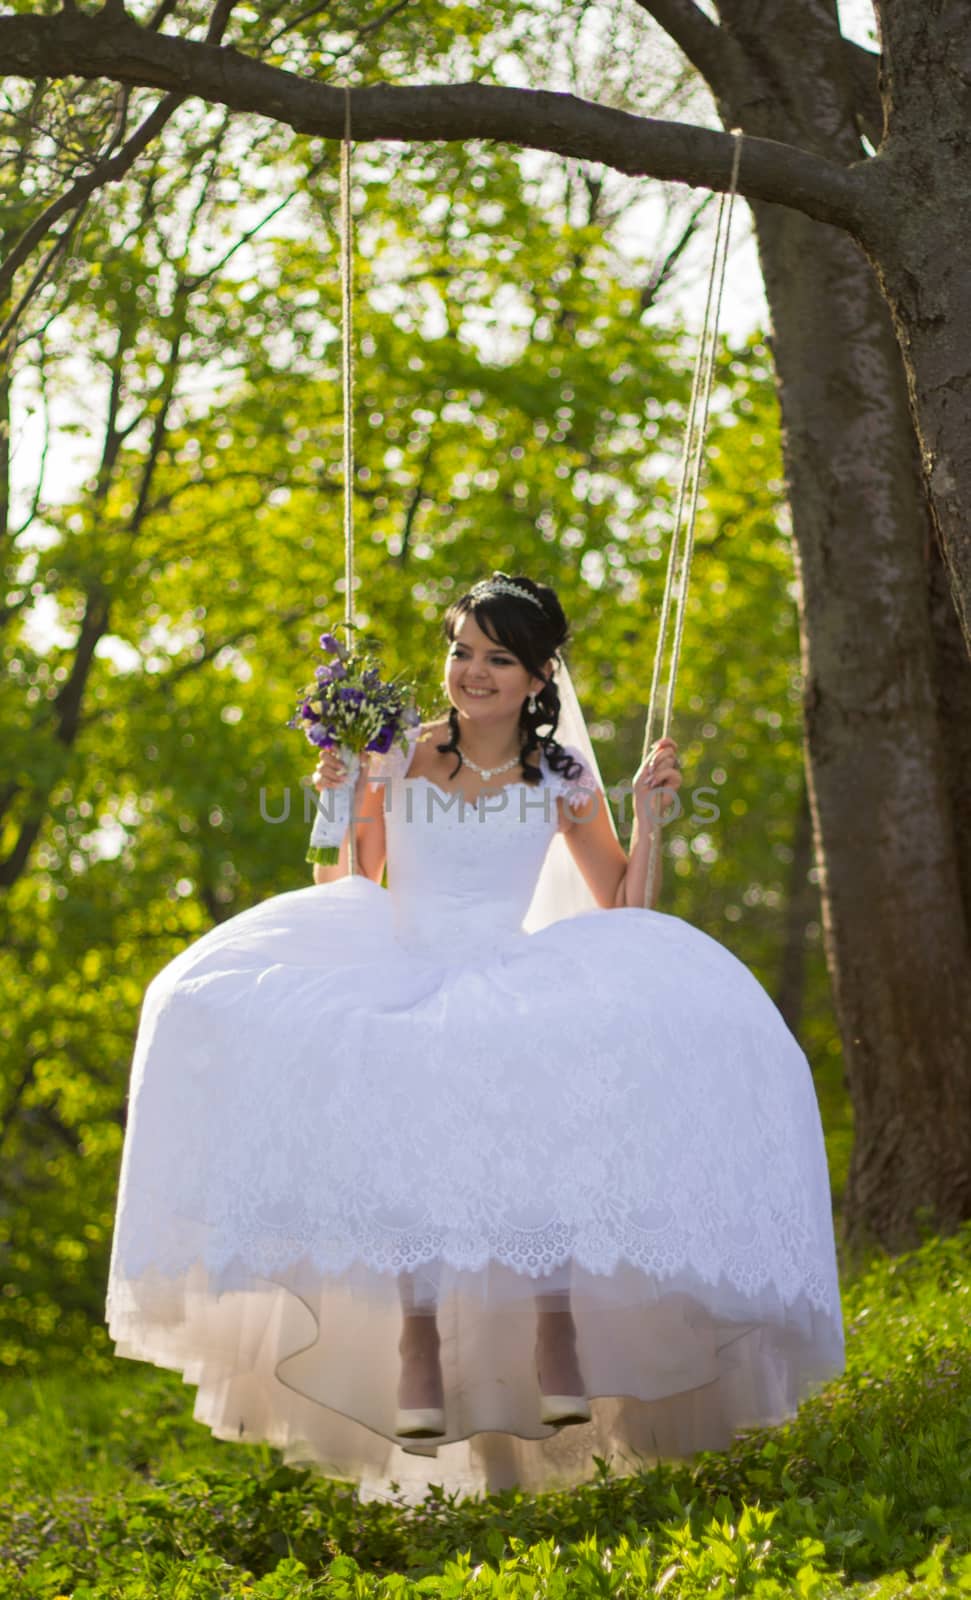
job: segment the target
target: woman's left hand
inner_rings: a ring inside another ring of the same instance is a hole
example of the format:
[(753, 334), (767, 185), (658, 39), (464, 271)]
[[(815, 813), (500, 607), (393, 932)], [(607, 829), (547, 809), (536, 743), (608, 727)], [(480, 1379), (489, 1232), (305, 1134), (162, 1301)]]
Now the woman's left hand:
[[(676, 742), (669, 738), (662, 738), (651, 747), (647, 757), (636, 773), (633, 782), (633, 789), (638, 815), (657, 822), (674, 804), (674, 794), (681, 786), (682, 778)], [(652, 792), (658, 789), (664, 791), (658, 800), (653, 799)]]

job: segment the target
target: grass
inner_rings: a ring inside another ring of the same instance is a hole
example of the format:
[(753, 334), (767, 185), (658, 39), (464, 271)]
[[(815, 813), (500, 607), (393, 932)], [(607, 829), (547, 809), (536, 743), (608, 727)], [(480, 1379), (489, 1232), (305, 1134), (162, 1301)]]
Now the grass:
[(0, 1415), (0, 1596), (5, 1600), (196, 1600), (247, 1595), (265, 1600), (414, 1596), (577, 1597), (802, 1597), (971, 1597), (971, 1230), (930, 1241), (909, 1256), (871, 1259), (843, 1287), (848, 1336), (848, 1372), (807, 1403), (787, 1427), (741, 1436), (731, 1451), (622, 1478), (607, 1475), (570, 1492), (534, 1496), (511, 1490), (480, 1501), (434, 1498), (418, 1509), (357, 1502), (352, 1486), (283, 1466), (270, 1448), (219, 1443), (191, 1418), (192, 1394), (175, 1375), (119, 1361), (110, 1376), (56, 1375), (7, 1382)]

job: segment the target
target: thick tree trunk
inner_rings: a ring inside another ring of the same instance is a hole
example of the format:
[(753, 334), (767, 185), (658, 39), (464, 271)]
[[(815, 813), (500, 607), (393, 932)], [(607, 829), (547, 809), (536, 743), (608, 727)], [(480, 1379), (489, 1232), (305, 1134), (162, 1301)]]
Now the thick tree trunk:
[(807, 786), (804, 779), (800, 794), (793, 838), (792, 855), (788, 876), (784, 938), (778, 985), (775, 997), (778, 1008), (790, 1030), (798, 1037), (801, 1028), (805, 997), (807, 925), (819, 915), (819, 893), (809, 876), (813, 861), (813, 844), (812, 823)]
[(945, 770), (954, 822), (960, 888), (967, 925), (971, 930), (971, 668), (949, 586), (942, 553), (936, 538), (930, 536), (926, 548), (929, 573), (931, 614), (935, 651), (935, 679), (939, 720), (943, 735)]
[[(887, 308), (864, 254), (846, 234), (793, 211), (762, 203), (753, 208), (772, 323), (801, 594), (800, 616), (806, 689), (806, 758), (816, 851), (821, 874), (824, 937), (843, 1041), (846, 1078), (854, 1109), (855, 1144), (844, 1208), (848, 1235), (898, 1246), (916, 1239), (918, 1211), (947, 1227), (971, 1214), (971, 957), (938, 699), (925, 555), (927, 510), (915, 454), (903, 368)], [(833, 8), (810, 0), (782, 0), (760, 7), (757, 28), (742, 0), (722, 0), (719, 11), (749, 63), (743, 94), (719, 94), (723, 117), (762, 137), (793, 141), (847, 163), (860, 157), (848, 77), (842, 88)], [(797, 61), (790, 41), (802, 41)]]
[[(930, 502), (925, 498), (925, 515), (921, 554), (927, 575), (929, 609), (933, 644), (933, 665), (938, 718), (943, 745), (944, 770), (953, 821), (959, 888), (967, 927), (971, 932), (971, 658), (967, 653)], [(920, 475), (919, 441), (914, 433), (912, 437), (915, 474)]]
[(952, 0), (875, 0), (882, 39), (886, 135), (874, 170), (878, 179), (861, 234), (890, 307), (908, 375), (911, 403), (933, 512), (967, 649), (971, 653), (971, 278), (968, 267), (971, 238), (971, 9)]
[(969, 181), (949, 186), (931, 215), (918, 205), (911, 216), (911, 194), (899, 193), (900, 212), (907, 218), (892, 240), (883, 241), (872, 257), (906, 363), (912, 414), (920, 445), (922, 465), (937, 536), (945, 556), (952, 598), (961, 624), (966, 652), (971, 653), (971, 345), (971, 275), (968, 264), (971, 247), (971, 134), (969, 130), (963, 161), (956, 162), (950, 149), (939, 156)]
[(885, 310), (861, 253), (847, 237), (789, 213), (759, 208), (759, 245), (771, 304), (801, 584), (808, 773), (823, 904), (824, 931), (854, 1110), (855, 1142), (845, 1206), (848, 1232), (900, 1245), (915, 1237), (914, 1214), (921, 1207), (945, 1227), (971, 1214), (971, 964), (937, 695), (921, 536), (926, 508), (913, 470), (902, 371)]

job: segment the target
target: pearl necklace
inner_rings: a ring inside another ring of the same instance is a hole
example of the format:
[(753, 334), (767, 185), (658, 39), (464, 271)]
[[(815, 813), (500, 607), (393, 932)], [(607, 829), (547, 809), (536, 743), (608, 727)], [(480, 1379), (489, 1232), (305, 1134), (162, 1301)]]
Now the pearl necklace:
[(488, 779), (511, 768), (519, 763), (521, 758), (517, 756), (503, 765), (492, 768), (485, 768), (480, 766), (473, 761), (463, 752), (461, 752), (463, 762), (484, 779)]

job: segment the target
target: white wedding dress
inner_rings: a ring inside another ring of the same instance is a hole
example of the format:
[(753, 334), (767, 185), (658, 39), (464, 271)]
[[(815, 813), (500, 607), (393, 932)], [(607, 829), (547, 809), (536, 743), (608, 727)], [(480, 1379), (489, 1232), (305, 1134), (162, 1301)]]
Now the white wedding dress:
[[(563, 1487), (594, 1476), (597, 1455), (618, 1471), (728, 1443), (735, 1428), (788, 1418), (803, 1395), (843, 1368), (843, 1336), (825, 1150), (807, 1058), (756, 978), (723, 945), (673, 915), (642, 909), (594, 910), (529, 931), (531, 898), (558, 827), (555, 798), (569, 787), (541, 760), (542, 785), (508, 784), (502, 802), (478, 809), (406, 770), (414, 742), (384, 758), (389, 890), (359, 876), (278, 895), (215, 927), (166, 966), (147, 988), (137, 1037), (106, 1313), (118, 1354), (177, 1369), (198, 1389), (194, 1415), (222, 1439), (270, 1440), (286, 1457), (358, 1482), (360, 1496), (417, 1499), (434, 1483), (465, 1492)], [(414, 1304), (437, 1300), (447, 1428), (445, 1439), (401, 1443), (394, 1435), (403, 1272)], [(556, 1430), (540, 1423), (534, 1354), (537, 1294), (569, 1291), (592, 1421)]]

